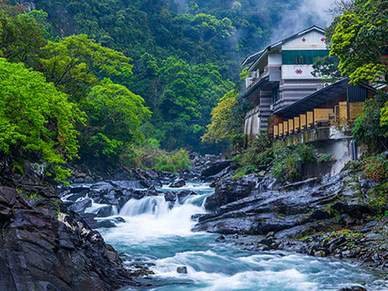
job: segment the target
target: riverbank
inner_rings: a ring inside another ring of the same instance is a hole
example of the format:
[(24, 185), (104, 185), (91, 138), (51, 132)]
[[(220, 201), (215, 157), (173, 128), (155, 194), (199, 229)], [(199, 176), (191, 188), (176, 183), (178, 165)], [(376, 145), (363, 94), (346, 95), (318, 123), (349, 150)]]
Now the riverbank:
[[(312, 179), (288, 185), (279, 185), (269, 175), (249, 175), (238, 179), (232, 178), (235, 168), (232, 162), (209, 156), (205, 158), (194, 158), (192, 171), (175, 174), (141, 170), (123, 170), (110, 178), (79, 172), (70, 186), (60, 187), (57, 191), (38, 177), (37, 173), (32, 167), (22, 179), (2, 179), (0, 216), (3, 233), (10, 234), (1, 238), (2, 252), (1, 274), (9, 274), (0, 281), (7, 291), (16, 289), (16, 285), (44, 290), (48, 286), (62, 290), (109, 290), (125, 287), (125, 291), (135, 288), (153, 288), (157, 290), (196, 290), (201, 289), (224, 290), (226, 281), (232, 290), (263, 290), (275, 284), (279, 290), (293, 284), (295, 290), (337, 290), (355, 285), (367, 287), (371, 290), (382, 290), (388, 286), (386, 275), (387, 242), (386, 219), (376, 218), (361, 194), (373, 185), (359, 177), (357, 172), (350, 168), (345, 170), (338, 176), (326, 179)], [(342, 271), (332, 277), (338, 268)]]
[[(199, 217), (199, 222), (194, 228), (199, 231), (207, 231), (226, 235), (237, 244), (257, 251), (274, 250), (282, 250), (293, 251), (318, 257), (325, 257), (329, 256), (341, 259), (350, 259), (355, 262), (385, 271), (388, 269), (388, 234), (387, 217), (378, 215), (367, 194), (369, 190), (378, 185), (362, 177), (359, 169), (349, 166), (333, 177), (314, 178), (292, 184), (282, 185), (278, 184), (268, 176), (251, 175), (238, 179), (232, 179), (233, 173), (226, 174), (215, 182), (215, 194), (207, 200), (205, 206), (210, 212)], [(245, 241), (241, 235), (258, 235), (257, 239)], [(225, 237), (221, 236), (220, 241)]]

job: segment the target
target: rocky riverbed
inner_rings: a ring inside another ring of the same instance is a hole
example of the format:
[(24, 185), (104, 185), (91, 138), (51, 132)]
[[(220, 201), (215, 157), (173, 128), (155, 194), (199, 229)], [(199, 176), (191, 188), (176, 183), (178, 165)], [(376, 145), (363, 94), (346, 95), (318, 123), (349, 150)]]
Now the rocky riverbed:
[[(206, 200), (205, 207), (210, 212), (201, 216), (194, 230), (211, 232), (223, 234), (220, 240), (228, 236), (228, 241), (233, 241), (250, 249), (261, 250), (283, 250), (294, 251), (320, 257), (332, 256), (343, 259), (351, 259), (372, 267), (388, 271), (388, 217), (378, 217), (370, 203), (366, 194), (373, 185), (371, 181), (363, 179), (358, 171), (348, 167), (339, 174), (333, 177), (322, 177), (310, 179), (296, 183), (284, 185), (279, 185), (272, 179), (267, 176), (250, 175), (237, 180), (233, 179), (230, 175), (226, 175), (215, 182), (215, 194)], [(255, 235), (256, 239), (251, 238), (245, 241), (244, 236)]]
[[(367, 287), (372, 290), (383, 290), (388, 284), (384, 275), (387, 270), (387, 218), (376, 216), (365, 195), (373, 183), (362, 178), (357, 171), (349, 167), (334, 177), (318, 177), (291, 184), (280, 185), (265, 172), (234, 179), (235, 164), (211, 155), (207, 157), (193, 156), (193, 170), (177, 174), (163, 173), (152, 171), (122, 169), (116, 173), (103, 176), (77, 170), (70, 185), (56, 190), (42, 180), (34, 167), (30, 166), (24, 177), (12, 177), (3, 171), (0, 189), (0, 224), (2, 229), (0, 257), (0, 290), (110, 290), (123, 287), (127, 290), (148, 286), (157, 290), (179, 290), (184, 285), (188, 291), (206, 288), (221, 290), (227, 280), (233, 290), (264, 290), (276, 283), (279, 290), (293, 282), (295, 289), (321, 290), (326, 288), (346, 290), (357, 282), (357, 290)], [(324, 279), (338, 267), (343, 271), (329, 282)], [(353, 266), (353, 262), (363, 265), (362, 269)], [(317, 268), (322, 272), (315, 275)], [(320, 257), (315, 262), (312, 257)]]

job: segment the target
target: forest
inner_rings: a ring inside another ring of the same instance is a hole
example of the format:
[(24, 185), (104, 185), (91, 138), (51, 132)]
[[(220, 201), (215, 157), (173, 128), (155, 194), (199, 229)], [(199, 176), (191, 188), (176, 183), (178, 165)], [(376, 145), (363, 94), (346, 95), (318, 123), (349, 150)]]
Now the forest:
[[(2, 90), (3, 98), (2, 127), (1, 150), (8, 155), (12, 152), (14, 157), (26, 157), (36, 160), (42, 159), (50, 164), (59, 177), (66, 176), (62, 165), (71, 160), (87, 163), (115, 165), (122, 162), (132, 165), (156, 163), (161, 167), (169, 167), (169, 157), (162, 150), (174, 151), (183, 148), (199, 152), (216, 152), (226, 146), (221, 143), (217, 145), (200, 142), (210, 118), (211, 110), (225, 93), (239, 88), (239, 64), (243, 57), (253, 52), (270, 39), (271, 28), (278, 20), (283, 10), (296, 1), (272, 1), (270, 5), (259, 7), (248, 1), (222, 3), (203, 1), (115, 1), (63, 1), (57, 0), (39, 1), (2, 1), (1, 3), (1, 53), (7, 91)], [(29, 86), (30, 81), (38, 94), (26, 104), (21, 94), (19, 102), (25, 106), (19, 107), (8, 97), (14, 89), (28, 94)], [(61, 106), (54, 108), (53, 98), (60, 98)], [(48, 106), (38, 106), (39, 102)]]
[[(133, 290), (253, 290), (326, 290), (349, 291), (388, 290), (388, 93), (388, 37), (387, 0), (0, 0), (0, 290), (14, 291)], [(257, 57), (256, 64), (245, 65)], [(273, 109), (282, 102), (282, 110)]]

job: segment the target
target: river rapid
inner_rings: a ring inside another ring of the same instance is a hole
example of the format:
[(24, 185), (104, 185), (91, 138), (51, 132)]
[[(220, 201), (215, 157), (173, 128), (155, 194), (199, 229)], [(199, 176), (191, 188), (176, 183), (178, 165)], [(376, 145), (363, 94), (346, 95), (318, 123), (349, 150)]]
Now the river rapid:
[[(161, 191), (172, 191), (191, 190), (199, 194), (188, 197), (180, 203), (176, 202), (172, 209), (162, 196), (145, 197), (139, 200), (129, 200), (118, 214), (126, 220), (115, 228), (99, 229), (106, 241), (114, 246), (125, 258), (129, 258), (126, 263), (131, 264), (139, 263), (147, 265), (155, 273), (150, 278), (143, 281), (153, 287), (141, 289), (162, 290), (170, 291), (177, 290), (295, 290), (337, 290), (341, 288), (360, 284), (371, 290), (387, 290), (388, 284), (380, 279), (380, 275), (372, 271), (347, 262), (328, 259), (322, 259), (293, 253), (279, 252), (251, 252), (240, 249), (234, 245), (216, 242), (217, 235), (190, 231), (195, 223), (195, 214), (205, 213), (202, 202), (214, 191), (207, 184), (197, 183), (191, 183), (182, 188), (171, 188), (164, 186)], [(177, 267), (186, 267), (188, 273), (177, 273)], [(134, 290), (129, 287), (122, 290)]]

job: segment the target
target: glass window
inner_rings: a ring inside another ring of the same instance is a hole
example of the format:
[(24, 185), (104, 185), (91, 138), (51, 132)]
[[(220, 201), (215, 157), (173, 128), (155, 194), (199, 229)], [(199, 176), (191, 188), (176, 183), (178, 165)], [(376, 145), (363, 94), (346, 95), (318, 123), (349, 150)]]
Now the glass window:
[(312, 64), (319, 58), (320, 58), (324, 57), (328, 55), (328, 51), (326, 50), (285, 50), (283, 51), (282, 52), (282, 60), (283, 64)]

